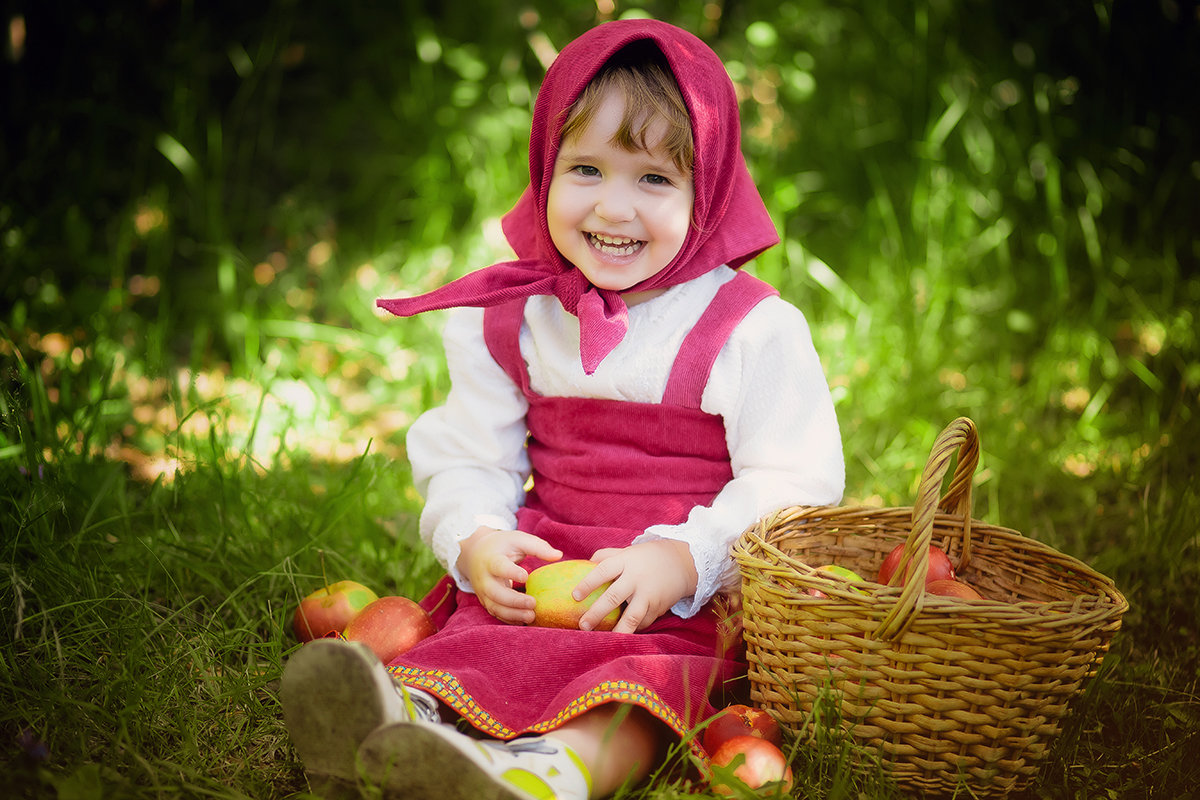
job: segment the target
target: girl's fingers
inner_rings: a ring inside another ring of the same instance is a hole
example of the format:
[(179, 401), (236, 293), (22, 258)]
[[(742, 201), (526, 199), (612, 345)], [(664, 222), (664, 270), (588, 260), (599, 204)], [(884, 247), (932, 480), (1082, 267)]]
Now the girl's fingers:
[[(618, 579), (613, 582), (597, 599), (580, 620), (580, 630), (590, 630), (594, 628), (612, 611), (633, 598), (633, 593), (627, 581)], [(620, 622), (615, 630), (622, 632), (634, 632), (622, 628)], [(589, 589), (587, 593), (580, 595), (581, 599), (591, 593)]]
[(532, 610), (536, 604), (534, 598), (513, 588), (506, 582), (495, 581), (489, 585), (487, 594), (489, 599), (496, 605), (519, 610)]
[(514, 543), (519, 546), (519, 552), (514, 555), (525, 556), (532, 556), (547, 561), (559, 561), (563, 555), (562, 551), (553, 547), (542, 538), (524, 532), (522, 537)]
[(614, 628), (614, 632), (625, 633), (636, 633), (642, 626), (642, 624), (646, 617), (646, 607), (644, 603), (631, 602), (627, 606), (625, 611)]
[(513, 560), (498, 554), (489, 566), (489, 571), (495, 578), (512, 583), (524, 583), (528, 576), (528, 572)]
[(601, 560), (594, 556), (592, 560), (598, 560), (597, 565), (582, 578), (572, 591), (572, 595), (576, 601), (581, 601), (597, 588), (611, 581), (615, 581), (620, 575), (622, 571), (620, 565), (615, 562), (607, 560)]
[(500, 606), (488, 611), (497, 619), (507, 624), (520, 625), (527, 625), (533, 621), (533, 612)]
[(523, 593), (497, 584), (490, 587), (485, 596), (481, 600), (489, 612), (499, 620), (512, 624), (527, 624), (533, 621), (534, 599)]

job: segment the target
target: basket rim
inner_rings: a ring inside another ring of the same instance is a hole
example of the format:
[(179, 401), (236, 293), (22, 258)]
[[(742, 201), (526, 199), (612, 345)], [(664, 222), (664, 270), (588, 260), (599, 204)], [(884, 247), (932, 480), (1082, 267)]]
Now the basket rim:
[[(900, 603), (903, 587), (887, 586), (869, 578), (846, 582), (821, 576), (818, 566), (776, 546), (770, 539), (770, 531), (782, 517), (795, 522), (796, 515), (814, 517), (814, 527), (841, 512), (904, 515), (910, 507), (822, 506), (791, 506), (764, 518), (744, 531), (733, 544), (732, 552), (743, 582), (771, 583), (763, 572), (768, 568), (780, 593), (790, 594), (780, 582), (798, 585), (802, 589), (818, 589), (828, 595), (822, 602), (841, 603), (848, 611), (861, 613), (866, 606), (886, 607), (891, 610)], [(1041, 601), (1035, 600), (973, 599), (949, 598), (918, 591), (920, 609), (935, 613), (950, 612), (979, 613), (990, 607), (1014, 608), (1029, 611), (1026, 622), (1046, 622), (1048, 617), (1056, 627), (1071, 622), (1062, 614), (1094, 616), (1097, 608), (1105, 608), (1108, 614), (1122, 616), (1128, 609), (1128, 601), (1112, 579), (1075, 557), (1012, 529), (975, 521), (973, 535), (983, 534), (1004, 539), (1005, 543), (1033, 555), (1044, 554), (1063, 564), (1069, 575), (1090, 588), (1085, 592), (1073, 591), (1070, 599)], [(959, 515), (939, 512), (936, 520), (945, 523), (963, 522)], [(905, 535), (897, 531), (880, 531), (900, 542)], [(831, 531), (845, 526), (833, 524), (828, 526)]]
[[(895, 506), (887, 507), (858, 505), (852, 506), (808, 505), (799, 504), (784, 508), (761, 518), (742, 532), (732, 545), (735, 556), (738, 551), (749, 551), (756, 538), (763, 544), (770, 544), (769, 539), (759, 533), (778, 527), (783, 517), (810, 517), (814, 523), (822, 523), (826, 517), (864, 513), (873, 515), (906, 514), (912, 509), (907, 506)], [(1096, 582), (1116, 589), (1114, 580), (1080, 559), (1045, 542), (1028, 536), (1015, 529), (971, 518), (971, 532), (982, 531), (989, 535), (1011, 540), (1010, 543), (1033, 553), (1041, 553), (1054, 556), (1070, 562), (1071, 567)], [(964, 523), (964, 516), (938, 511), (934, 520), (946, 527)], [(811, 570), (816, 568), (779, 549), (781, 558)], [(833, 530), (843, 526), (834, 525), (829, 529)], [(865, 581), (880, 586), (876, 581)], [(898, 540), (901, 534), (895, 534)], [(890, 535), (886, 530), (881, 532)]]

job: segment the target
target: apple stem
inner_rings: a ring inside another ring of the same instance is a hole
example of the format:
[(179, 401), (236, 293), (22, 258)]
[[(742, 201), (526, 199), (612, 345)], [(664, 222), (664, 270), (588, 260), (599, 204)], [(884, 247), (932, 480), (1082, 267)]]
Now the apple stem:
[(324, 552), (323, 549), (319, 549), (318, 552), (321, 566), (323, 586), (327, 595), (330, 594), (330, 588), (326, 572)]

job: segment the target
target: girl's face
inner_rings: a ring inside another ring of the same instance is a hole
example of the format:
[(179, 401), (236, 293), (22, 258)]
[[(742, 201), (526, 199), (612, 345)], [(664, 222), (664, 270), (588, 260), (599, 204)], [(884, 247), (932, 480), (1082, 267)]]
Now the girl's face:
[[(691, 175), (680, 172), (660, 144), (665, 123), (652, 126), (646, 140), (649, 150), (629, 151), (613, 143), (624, 109), (624, 98), (612, 89), (604, 96), (591, 122), (581, 133), (561, 143), (549, 189), (547, 216), (550, 235), (558, 251), (598, 288), (621, 292), (649, 278), (670, 264), (685, 242), (691, 223), (694, 193)], [(626, 296), (627, 304), (644, 298)]]

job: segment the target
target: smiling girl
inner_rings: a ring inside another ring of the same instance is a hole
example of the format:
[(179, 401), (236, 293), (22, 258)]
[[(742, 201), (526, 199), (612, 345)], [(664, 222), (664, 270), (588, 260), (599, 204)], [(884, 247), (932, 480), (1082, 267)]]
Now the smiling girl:
[[(693, 35), (659, 21), (631, 20), (600, 25), (565, 48), (548, 72), (536, 102), (530, 141), (530, 186), (503, 223), (519, 260), (482, 269), (422, 297), (379, 302), (399, 316), (458, 306), (443, 332), (452, 385), (445, 404), (420, 416), (406, 441), (416, 484), (426, 499), (420, 532), (449, 573), (422, 603), (434, 612), (439, 631), (384, 669), (351, 644), (328, 640), (307, 644), (289, 663), (281, 687), (286, 722), (312, 782), (351, 789), (362, 776), (394, 798), (598, 798), (642, 779), (661, 764), (668, 747), (713, 713), (713, 700), (746, 669), (722, 635), (715, 595), (738, 589), (729, 546), (755, 519), (788, 505), (838, 503), (844, 483), (842, 450), (831, 398), (803, 315), (767, 285), (738, 269), (778, 239), (743, 161), (735, 91), (715, 53)], [(535, 600), (520, 590), (532, 568), (558, 559), (591, 559), (597, 565), (575, 588), (577, 598), (611, 584), (574, 631), (533, 627)], [(622, 615), (611, 633), (591, 629), (617, 607)], [(707, 756), (694, 737), (688, 743), (699, 762)], [(413, 702), (401, 703), (395, 685)]]

